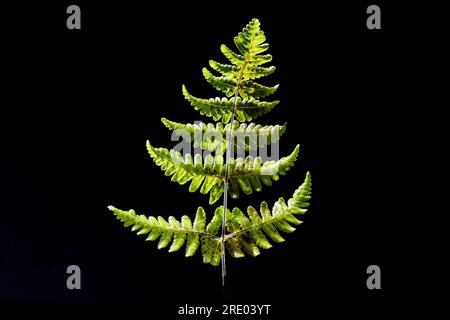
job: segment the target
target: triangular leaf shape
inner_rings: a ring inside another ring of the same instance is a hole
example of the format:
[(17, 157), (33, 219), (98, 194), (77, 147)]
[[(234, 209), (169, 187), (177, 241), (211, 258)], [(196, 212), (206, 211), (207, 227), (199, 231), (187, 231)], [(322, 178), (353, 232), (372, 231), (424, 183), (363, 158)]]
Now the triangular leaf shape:
[[(189, 183), (188, 191), (209, 194), (209, 204), (216, 203), (228, 189), (223, 206), (218, 206), (210, 218), (202, 207), (198, 207), (193, 220), (188, 215), (163, 217), (138, 215), (134, 210), (121, 210), (112, 206), (108, 207), (121, 222), (139, 235), (144, 235), (148, 241), (158, 241), (157, 248), (175, 252), (185, 248), (185, 256), (190, 257), (201, 251), (203, 262), (215, 266), (221, 264), (225, 268), (224, 259), (226, 250), (233, 258), (241, 258), (247, 255), (256, 256), (276, 243), (285, 242), (284, 233), (290, 233), (303, 222), (298, 218), (307, 211), (311, 197), (311, 176), (308, 172), (303, 183), (286, 203), (282, 197), (271, 207), (263, 200), (258, 209), (249, 205), (246, 210), (228, 208), (228, 194), (235, 200), (241, 193), (248, 194), (262, 191), (263, 186), (270, 186), (294, 166), (300, 148), (298, 144), (291, 154), (279, 159), (263, 161), (261, 153), (253, 153), (279, 142), (279, 138), (285, 131), (287, 125), (261, 125), (249, 122), (268, 113), (278, 105), (279, 101), (262, 101), (266, 97), (276, 93), (279, 85), (260, 84), (259, 79), (271, 75), (276, 68), (269, 65), (273, 57), (265, 51), (270, 47), (257, 19), (252, 19), (234, 39), (234, 49), (224, 44), (219, 49), (228, 61), (210, 60), (209, 66), (202, 69), (203, 77), (222, 97), (198, 98), (190, 93), (183, 84), (182, 91), (185, 98), (194, 109), (218, 123), (181, 124), (162, 117), (163, 124), (193, 145), (194, 151), (183, 154), (173, 149), (155, 148), (147, 140), (147, 150), (155, 163), (171, 181), (184, 185)], [(231, 143), (243, 136), (240, 144)]]

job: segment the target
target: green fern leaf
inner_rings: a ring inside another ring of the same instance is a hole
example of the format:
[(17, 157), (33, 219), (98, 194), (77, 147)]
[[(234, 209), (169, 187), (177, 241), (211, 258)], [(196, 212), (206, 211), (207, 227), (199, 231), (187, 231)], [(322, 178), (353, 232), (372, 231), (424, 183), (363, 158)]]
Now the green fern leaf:
[(279, 102), (278, 100), (270, 102), (260, 101), (252, 98), (248, 99), (243, 99), (239, 98), (235, 99), (219, 98), (202, 99), (192, 96), (187, 90), (185, 86), (183, 86), (183, 93), (185, 97), (196, 110), (200, 111), (201, 114), (213, 118), (214, 122), (222, 119), (222, 123), (228, 123), (230, 120), (232, 115), (233, 109), (235, 109), (237, 120), (241, 122), (248, 121), (270, 112)]
[(298, 144), (293, 152), (288, 156), (284, 157), (277, 161), (267, 161), (262, 164), (260, 156), (253, 159), (250, 155), (244, 160), (241, 158), (234, 160), (230, 163), (228, 179), (229, 179), (230, 193), (233, 198), (239, 198), (239, 188), (245, 194), (251, 194), (255, 191), (260, 192), (262, 189), (262, 185), (271, 186), (273, 181), (278, 181), (279, 177), (286, 174), (294, 164), (298, 156), (300, 147)]
[(207, 68), (203, 68), (202, 73), (204, 77), (207, 81), (209, 83), (217, 90), (222, 92), (228, 97), (229, 97), (233, 96), (236, 90), (238, 84), (236, 80), (229, 77), (223, 77), (225, 76), (218, 77), (213, 75)]
[[(261, 215), (252, 205), (247, 208), (247, 216), (238, 208), (234, 208), (231, 212), (227, 209), (225, 225), (228, 232), (224, 237), (226, 247), (231, 256), (237, 258), (245, 257), (245, 253), (255, 257), (260, 254), (259, 248), (268, 249), (272, 247), (268, 237), (276, 243), (285, 241), (278, 231), (290, 233), (296, 230), (293, 226), (303, 223), (294, 216), (304, 214), (309, 204), (311, 185), (311, 177), (309, 171), (304, 182), (294, 193), (293, 197), (288, 200), (288, 205), (281, 197), (274, 205), (271, 212), (266, 202), (262, 202), (260, 208)], [(152, 216), (148, 217), (136, 214), (134, 210), (124, 211), (109, 205), (109, 210), (127, 227), (131, 226), (133, 231), (140, 235), (148, 235), (147, 240), (154, 241), (160, 239), (157, 248), (161, 249), (166, 247), (171, 243), (169, 252), (179, 251), (186, 243), (185, 257), (194, 256), (200, 245), (203, 262), (216, 266), (220, 264), (222, 251), (221, 240), (218, 235), (222, 222), (224, 207), (220, 206), (215, 211), (213, 217), (206, 227), (206, 215), (204, 209), (199, 206), (193, 225), (189, 217), (183, 216), (180, 223), (175, 217), (170, 216), (168, 222), (162, 217), (156, 218)]]
[(262, 85), (254, 81), (242, 79), (242, 80), (239, 86), (237, 80), (228, 76), (222, 76), (218, 77), (213, 75), (207, 68), (203, 68), (202, 73), (206, 80), (216, 89), (223, 92), (228, 97), (232, 97), (238, 87), (238, 92), (241, 97), (247, 99), (252, 98), (252, 97), (256, 99), (263, 98), (272, 94), (275, 93), (279, 86), (277, 85), (270, 87)]
[(239, 121), (249, 121), (270, 111), (279, 101), (267, 102), (255, 100), (267, 96), (274, 93), (277, 89), (278, 85), (272, 87), (264, 86), (252, 80), (267, 76), (275, 71), (275, 66), (265, 67), (260, 66), (271, 61), (273, 57), (269, 54), (261, 55), (268, 47), (264, 33), (260, 28), (260, 24), (257, 19), (253, 19), (234, 39), (235, 44), (241, 54), (235, 52), (225, 45), (221, 45), (221, 51), (232, 64), (224, 64), (210, 59), (209, 64), (212, 69), (220, 73), (223, 76), (218, 77), (212, 74), (207, 68), (203, 68), (202, 72), (206, 80), (216, 89), (222, 92), (228, 97), (238, 94), (243, 100), (221, 98), (209, 99), (200, 99), (193, 96), (187, 92), (185, 86), (183, 86), (183, 93), (185, 97), (191, 104), (197, 110), (203, 115), (210, 117), (215, 121), (222, 119), (223, 124), (229, 122), (234, 109), (236, 110), (236, 116)]
[[(216, 152), (214, 157), (209, 153), (203, 158), (201, 154), (182, 154), (178, 151), (152, 147), (147, 140), (147, 149), (152, 159), (171, 180), (183, 185), (189, 182), (189, 191), (209, 194), (209, 203), (213, 204), (220, 199), (226, 189), (233, 198), (238, 198), (241, 192), (248, 194), (261, 191), (264, 186), (270, 186), (289, 170), (294, 165), (299, 153), (298, 144), (291, 154), (276, 161), (263, 161), (261, 157), (240, 157), (240, 151), (251, 151), (274, 142), (285, 132), (286, 124), (264, 126), (248, 122), (271, 111), (279, 102), (278, 100), (269, 102), (260, 100), (276, 92), (279, 85), (268, 86), (257, 83), (256, 79), (268, 76), (275, 71), (275, 66), (263, 66), (272, 61), (272, 55), (265, 53), (269, 47), (264, 34), (257, 19), (252, 19), (234, 39), (237, 52), (225, 45), (221, 45), (220, 50), (230, 63), (224, 63), (213, 60), (209, 60), (209, 66), (217, 76), (204, 67), (202, 71), (205, 80), (226, 96), (207, 99), (195, 97), (189, 93), (183, 84), (182, 90), (185, 99), (201, 114), (221, 122), (217, 123), (182, 124), (162, 118), (164, 125), (171, 130), (178, 133), (196, 148)], [(279, 198), (271, 209), (264, 200), (258, 210), (250, 205), (245, 212), (237, 208), (229, 210), (224, 199), (225, 207), (219, 205), (208, 224), (205, 210), (201, 206), (196, 210), (194, 222), (186, 214), (179, 220), (172, 215), (168, 218), (139, 215), (132, 210), (124, 211), (111, 206), (109, 208), (121, 222), (139, 235), (145, 235), (148, 241), (158, 241), (157, 249), (168, 248), (168, 252), (176, 252), (185, 247), (185, 255), (189, 257), (200, 251), (204, 262), (215, 266), (219, 265), (226, 250), (232, 257), (241, 258), (246, 255), (257, 256), (262, 250), (271, 248), (274, 243), (280, 243), (286, 241), (281, 234), (294, 232), (296, 226), (303, 222), (298, 217), (307, 211), (311, 197), (311, 176), (309, 171), (303, 183), (286, 203), (283, 198)], [(264, 137), (255, 142), (250, 136)], [(229, 151), (225, 162), (224, 157), (225, 151)], [(236, 138), (239, 144), (231, 144)]]
[(196, 233), (190, 233), (187, 235), (186, 256), (187, 257), (193, 256), (197, 250), (200, 244), (199, 235), (205, 233), (206, 219), (206, 214), (203, 208), (199, 207), (197, 210), (196, 217), (192, 228), (189, 223), (186, 223), (187, 221), (183, 224), (183, 228), (190, 230), (192, 229), (196, 231)]
[(160, 249), (167, 247), (172, 240), (169, 252), (174, 252), (179, 250), (183, 246), (187, 235), (186, 257), (192, 256), (196, 252), (199, 245), (199, 237), (213, 237), (205, 228), (205, 211), (200, 206), (197, 212), (196, 222), (193, 227), (187, 220), (191, 221), (187, 216), (183, 216), (181, 224), (174, 216), (169, 217), (169, 223), (162, 217), (155, 218), (154, 216), (147, 217), (143, 215), (137, 215), (134, 210), (124, 211), (109, 205), (108, 209), (112, 211), (119, 221), (124, 223), (124, 227), (132, 226), (132, 231), (137, 231), (138, 235), (148, 235), (146, 240), (153, 241), (160, 239), (157, 248)]
[(239, 75), (241, 71), (241, 68), (232, 65), (224, 64), (219, 63), (213, 60), (210, 60), (209, 63), (211, 67), (212, 68), (217, 71), (221, 73), (222, 75), (226, 77), (230, 77), (236, 79), (238, 79)]
[(255, 208), (249, 206), (247, 210), (248, 218), (238, 208), (234, 208), (227, 219), (227, 229), (230, 233), (225, 236), (227, 242), (231, 238), (235, 239), (234, 242), (242, 243), (244, 241), (250, 255), (254, 256), (259, 254), (259, 249), (255, 251), (255, 248), (269, 249), (271, 245), (265, 234), (272, 240), (277, 243), (283, 242), (284, 238), (280, 235), (278, 231), (282, 231), (286, 233), (290, 233), (296, 230), (292, 225), (298, 225), (303, 222), (299, 220), (294, 215), (301, 215), (306, 212), (309, 205), (311, 185), (311, 176), (308, 171), (304, 182), (295, 192), (292, 198), (288, 200), (288, 206), (282, 197), (274, 205), (271, 213), (266, 202), (262, 202), (260, 208), (261, 215), (259, 215)]
[(239, 92), (240, 96), (246, 99), (248, 99), (252, 97), (256, 99), (264, 98), (265, 97), (274, 93), (278, 89), (279, 85), (276, 85), (272, 87), (267, 87), (250, 80), (246, 81), (243, 81), (240, 87)]
[(224, 76), (238, 80), (241, 76), (245, 79), (254, 79), (269, 75), (275, 71), (275, 67), (271, 67), (267, 68), (256, 66), (249, 66), (244, 70), (236, 66), (225, 64), (219, 63), (213, 60), (209, 60), (210, 67), (219, 72)]
[[(222, 248), (220, 240), (216, 237), (214, 238), (210, 236), (202, 236), (202, 247), (203, 263), (209, 263), (216, 266), (220, 263), (220, 258), (222, 253), (221, 248)], [(221, 225), (223, 208), (220, 207), (216, 209), (213, 217), (206, 229), (206, 231), (209, 235), (216, 236), (218, 233)]]
[(236, 53), (226, 46), (227, 45), (222, 44), (220, 48), (221, 52), (230, 60), (230, 62), (239, 67), (243, 67), (242, 66), (245, 62), (245, 57)]
[[(178, 151), (161, 148), (154, 148), (147, 140), (147, 148), (150, 155), (158, 166), (164, 171), (166, 176), (172, 176), (171, 181), (179, 183), (181, 185), (191, 181), (189, 192), (196, 192), (200, 187), (200, 193), (205, 194), (210, 194), (209, 203), (213, 204), (220, 198), (223, 193), (223, 185), (225, 178), (225, 166), (221, 155), (214, 157), (208, 154), (203, 163), (200, 154), (195, 155), (194, 161), (189, 153), (184, 158)], [(260, 156), (254, 159), (248, 155), (246, 159), (238, 158), (232, 161), (229, 165), (228, 174), (230, 195), (234, 198), (239, 198), (239, 188), (245, 194), (251, 194), (254, 190), (258, 192), (262, 190), (262, 185), (271, 186), (273, 181), (278, 181), (280, 175), (285, 175), (294, 164), (298, 156), (300, 147), (299, 144), (289, 156), (284, 157), (277, 161), (269, 161), (262, 163)]]
[(266, 38), (263, 31), (260, 28), (260, 23), (258, 19), (252, 19), (242, 31), (234, 38), (234, 42), (236, 46), (240, 52), (243, 56), (250, 56), (258, 54), (263, 52), (268, 49), (268, 45), (269, 44), (265, 43)]
[(179, 183), (181, 185), (191, 181), (189, 191), (194, 192), (200, 188), (200, 193), (207, 194), (213, 189), (213, 192), (210, 193), (210, 204), (216, 202), (224, 191), (215, 186), (223, 184), (223, 177), (225, 168), (223, 164), (223, 158), (218, 156), (214, 159), (210, 154), (205, 159), (203, 164), (202, 156), (198, 154), (193, 158), (189, 153), (184, 157), (178, 152), (174, 150), (170, 150), (163, 148), (154, 148), (147, 140), (147, 149), (150, 155), (153, 159), (156, 165), (161, 166), (161, 170), (164, 170), (166, 176), (172, 176), (171, 181)]
[[(234, 138), (240, 137), (244, 145), (239, 147), (243, 147), (247, 151), (252, 150), (256, 150), (263, 145), (269, 145), (278, 142), (279, 138), (285, 133), (287, 123), (280, 125), (268, 125), (264, 126), (253, 123), (248, 124), (235, 121), (231, 130), (231, 124), (224, 125), (220, 122), (215, 125), (211, 123), (189, 124), (182, 124), (163, 118), (161, 120), (166, 127), (181, 136), (187, 138), (187, 142), (194, 142), (193, 147), (198, 148), (206, 149), (212, 152), (214, 151), (221, 155), (225, 152), (227, 144), (227, 136), (230, 135)], [(254, 145), (245, 137), (254, 137), (255, 141)], [(234, 147), (238, 148), (237, 142)], [(188, 136), (184, 135), (188, 132)]]

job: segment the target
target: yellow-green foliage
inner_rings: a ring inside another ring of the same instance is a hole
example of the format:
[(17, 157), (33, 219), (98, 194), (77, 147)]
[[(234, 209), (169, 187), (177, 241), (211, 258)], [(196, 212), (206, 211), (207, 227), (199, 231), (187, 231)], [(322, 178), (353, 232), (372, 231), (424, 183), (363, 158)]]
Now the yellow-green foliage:
[[(272, 246), (267, 237), (274, 242), (283, 242), (284, 238), (280, 235), (279, 231), (290, 233), (296, 229), (291, 225), (298, 225), (303, 223), (295, 217), (305, 213), (309, 204), (311, 184), (311, 177), (308, 171), (305, 181), (295, 192), (287, 204), (282, 197), (274, 204), (271, 211), (266, 201), (261, 203), (259, 212), (250, 205), (247, 209), (247, 216), (238, 207), (227, 211), (226, 227), (228, 232), (225, 236), (225, 245), (231, 256), (237, 258), (244, 257), (246, 253), (252, 256), (260, 255), (260, 248), (267, 249)], [(206, 225), (206, 215), (203, 208), (199, 206), (193, 224), (188, 216), (182, 216), (181, 222), (171, 215), (167, 221), (162, 217), (139, 215), (133, 210), (124, 211), (111, 206), (109, 208), (126, 227), (132, 226), (132, 231), (137, 231), (137, 235), (145, 235), (147, 240), (159, 240), (158, 249), (164, 248), (170, 245), (169, 252), (177, 251), (186, 243), (185, 255), (188, 257), (193, 255), (200, 245), (204, 263), (209, 263), (216, 266), (220, 263), (221, 251), (221, 238), (217, 235), (222, 223), (223, 206), (216, 209), (210, 222)]]
[[(187, 101), (202, 114), (220, 122), (205, 124), (182, 124), (163, 118), (162, 123), (172, 131), (183, 130), (194, 143), (194, 147), (215, 151), (215, 157), (210, 154), (203, 158), (201, 154), (183, 156), (179, 151), (153, 147), (147, 140), (147, 148), (151, 158), (172, 181), (183, 185), (189, 182), (189, 191), (209, 194), (209, 203), (213, 204), (223, 196), (225, 184), (232, 198), (238, 198), (241, 190), (246, 195), (261, 191), (263, 185), (270, 186), (289, 170), (294, 165), (299, 153), (299, 144), (291, 154), (276, 161), (264, 161), (259, 157), (232, 157), (228, 163), (223, 157), (228, 145), (227, 137), (239, 132), (264, 136), (256, 143), (266, 145), (273, 142), (285, 132), (286, 124), (263, 126), (253, 123), (245, 123), (269, 112), (280, 102), (259, 100), (274, 93), (279, 86), (264, 86), (254, 80), (272, 74), (275, 70), (274, 66), (262, 67), (273, 59), (270, 54), (262, 54), (270, 47), (257, 19), (253, 19), (234, 39), (237, 53), (225, 45), (220, 46), (221, 51), (231, 64), (225, 64), (210, 60), (208, 66), (221, 75), (217, 76), (206, 68), (202, 69), (204, 77), (214, 88), (223, 93), (226, 97), (200, 98), (191, 95), (183, 84), (182, 91)], [(169, 246), (169, 252), (179, 251), (184, 245), (186, 257), (193, 256), (200, 246), (204, 262), (216, 266), (220, 264), (224, 246), (232, 257), (257, 256), (261, 249), (269, 249), (272, 245), (270, 241), (277, 243), (285, 241), (279, 232), (292, 232), (296, 229), (292, 226), (302, 223), (297, 217), (306, 212), (310, 199), (311, 177), (308, 171), (304, 182), (286, 203), (281, 197), (270, 210), (266, 202), (261, 203), (259, 211), (249, 205), (245, 214), (238, 208), (224, 210), (223, 206), (217, 207), (211, 219), (208, 219), (204, 209), (199, 206), (193, 222), (188, 216), (182, 216), (181, 221), (170, 215), (167, 221), (162, 217), (137, 215), (134, 210), (123, 211), (112, 206), (108, 207), (126, 227), (132, 226), (132, 231), (137, 231), (137, 235), (145, 235), (147, 240), (158, 240), (158, 250)], [(197, 132), (206, 137), (199, 142), (194, 139)], [(226, 234), (221, 235), (222, 221), (225, 221)], [(249, 143), (245, 142), (245, 151), (253, 147)], [(219, 141), (210, 136), (218, 136), (224, 138)], [(229, 123), (233, 116), (237, 119), (233, 123)]]

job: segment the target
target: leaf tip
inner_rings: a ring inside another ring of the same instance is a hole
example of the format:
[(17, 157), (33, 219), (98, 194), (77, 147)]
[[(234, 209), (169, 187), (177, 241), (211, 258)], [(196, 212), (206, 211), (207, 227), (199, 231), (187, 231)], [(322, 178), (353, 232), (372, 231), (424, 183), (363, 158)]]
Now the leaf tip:
[(310, 184), (311, 182), (311, 175), (310, 171), (307, 171), (305, 181)]

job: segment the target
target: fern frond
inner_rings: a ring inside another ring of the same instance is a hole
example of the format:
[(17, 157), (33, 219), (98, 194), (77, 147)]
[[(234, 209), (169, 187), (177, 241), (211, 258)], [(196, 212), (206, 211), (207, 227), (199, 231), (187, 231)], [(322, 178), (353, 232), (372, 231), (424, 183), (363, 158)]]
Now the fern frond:
[(276, 85), (272, 87), (265, 86), (251, 80), (247, 80), (243, 79), (239, 85), (237, 80), (226, 76), (222, 76), (218, 77), (213, 75), (207, 68), (203, 68), (202, 71), (204, 78), (216, 89), (223, 92), (227, 97), (231, 97), (235, 92), (237, 87), (240, 96), (245, 99), (254, 98), (256, 99), (263, 98), (272, 94), (278, 89), (279, 85)]
[[(224, 154), (227, 144), (227, 138), (229, 134), (233, 138), (240, 137), (243, 141), (244, 145), (238, 147), (244, 147), (246, 151), (260, 147), (260, 145), (269, 145), (278, 142), (279, 138), (285, 133), (287, 123), (280, 125), (268, 125), (264, 126), (253, 123), (246, 124), (235, 121), (232, 130), (230, 122), (224, 126), (220, 121), (215, 125), (211, 123), (187, 124), (179, 123), (163, 118), (161, 120), (166, 127), (183, 137), (189, 142), (193, 142), (194, 148), (199, 148), (206, 149), (210, 151), (214, 151), (220, 154)], [(254, 146), (249, 140), (252, 137), (256, 137)], [(189, 136), (184, 135), (188, 132)]]
[(228, 77), (235, 79), (239, 79), (239, 77), (243, 77), (245, 79), (254, 79), (269, 75), (275, 71), (275, 67), (274, 66), (268, 68), (256, 66), (250, 66), (243, 70), (241, 68), (231, 65), (219, 63), (213, 60), (210, 60), (209, 63), (212, 68), (222, 74), (223, 76)]
[(146, 241), (151, 241), (159, 239), (157, 248), (160, 249), (167, 247), (171, 241), (172, 243), (168, 252), (178, 251), (183, 245), (187, 237), (186, 252), (186, 257), (192, 256), (196, 251), (199, 245), (199, 237), (213, 237), (205, 230), (206, 218), (205, 211), (199, 206), (193, 226), (189, 216), (183, 216), (181, 223), (171, 215), (167, 221), (161, 216), (157, 217), (149, 216), (148, 218), (143, 215), (137, 215), (133, 209), (124, 211), (109, 205), (108, 209), (112, 211), (119, 221), (124, 223), (124, 227), (132, 226), (132, 231), (137, 231), (137, 235), (147, 235)]
[(233, 79), (229, 77), (219, 76), (221, 77), (214, 76), (207, 68), (203, 68), (202, 73), (204, 77), (207, 81), (209, 83), (217, 90), (222, 92), (228, 97), (232, 97), (235, 92), (238, 84), (237, 80)]
[(210, 60), (209, 64), (212, 69), (223, 75), (220, 77), (216, 77), (205, 68), (203, 71), (205, 78), (214, 88), (225, 93), (228, 97), (237, 92), (242, 98), (247, 99), (253, 98), (258, 99), (272, 94), (277, 90), (278, 86), (270, 87), (264, 86), (251, 80), (271, 75), (275, 70), (275, 66), (265, 67), (260, 66), (273, 60), (271, 54), (260, 54), (268, 49), (268, 44), (265, 42), (266, 38), (263, 31), (260, 28), (260, 24), (257, 19), (253, 19), (234, 39), (235, 44), (240, 53), (235, 52), (225, 45), (221, 45), (220, 49), (224, 55), (232, 64), (225, 64)]
[(222, 207), (217, 208), (213, 218), (206, 227), (206, 215), (204, 209), (200, 206), (197, 211), (193, 226), (189, 217), (185, 215), (181, 218), (181, 222), (171, 215), (167, 221), (161, 216), (157, 217), (151, 216), (137, 215), (133, 209), (126, 211), (110, 206), (107, 208), (127, 227), (133, 226), (131, 230), (139, 235), (147, 235), (146, 241), (160, 240), (157, 246), (158, 249), (166, 248), (171, 242), (169, 252), (174, 252), (180, 250), (186, 242), (185, 257), (193, 256), (201, 244), (201, 249), (204, 263), (209, 263), (216, 266), (220, 263), (221, 250), (220, 239), (216, 236), (221, 225)]
[(221, 118), (223, 123), (227, 123), (230, 121), (232, 114), (234, 108), (235, 110), (237, 120), (241, 122), (248, 121), (265, 114), (271, 111), (279, 102), (278, 100), (270, 102), (260, 101), (253, 98), (247, 99), (236, 98), (238, 99), (217, 98), (203, 99), (192, 96), (187, 90), (184, 84), (182, 88), (184, 96), (196, 110), (200, 111), (201, 114), (213, 118), (214, 121), (219, 121)]
[(194, 192), (200, 188), (200, 193), (205, 194), (211, 193), (209, 201), (211, 204), (217, 201), (223, 193), (223, 180), (225, 167), (223, 164), (223, 156), (212, 157), (209, 153), (205, 158), (204, 163), (201, 154), (196, 154), (194, 158), (188, 153), (184, 158), (179, 151), (169, 150), (165, 148), (154, 148), (147, 140), (147, 150), (157, 166), (161, 166), (161, 170), (164, 170), (166, 176), (172, 176), (171, 181), (176, 182), (182, 185), (190, 181), (189, 192)]
[[(251, 205), (247, 209), (247, 217), (239, 208), (234, 208), (231, 212), (227, 208), (226, 223), (226, 228), (229, 233), (224, 237), (226, 247), (231, 256), (237, 258), (244, 257), (245, 253), (255, 257), (260, 254), (259, 248), (268, 249), (272, 246), (267, 237), (276, 243), (285, 241), (278, 231), (289, 233), (296, 229), (291, 225), (298, 225), (303, 223), (294, 216), (306, 213), (309, 204), (311, 183), (311, 177), (308, 171), (305, 181), (294, 193), (293, 197), (286, 204), (282, 197), (275, 203), (271, 211), (265, 201), (260, 204), (260, 214)], [(193, 225), (189, 216), (182, 216), (181, 222), (171, 215), (167, 221), (161, 217), (139, 215), (133, 210), (124, 211), (109, 205), (108, 209), (127, 227), (138, 234), (147, 236), (146, 240), (154, 241), (159, 239), (158, 249), (166, 248), (170, 243), (169, 252), (179, 251), (186, 244), (185, 257), (193, 256), (200, 246), (204, 262), (216, 266), (221, 262), (222, 249), (220, 238), (217, 236), (222, 223), (223, 206), (217, 207), (211, 220), (206, 227), (206, 214), (203, 208), (198, 207)]]
[[(245, 61), (245, 57), (236, 53), (229, 48), (225, 45), (221, 45), (221, 52), (226, 56), (224, 57), (228, 58), (231, 63), (241, 68)], [(272, 55), (268, 54), (264, 55), (257, 55), (255, 54), (247, 57), (248, 61), (251, 65), (256, 66), (262, 65), (271, 61), (272, 61)]]
[(227, 45), (222, 44), (220, 48), (221, 52), (224, 54), (226, 58), (228, 58), (230, 62), (239, 67), (242, 67), (245, 61), (245, 57), (236, 53), (226, 46)]
[(266, 42), (265, 44), (266, 38), (264, 32), (260, 28), (260, 23), (258, 19), (252, 19), (244, 28), (234, 39), (234, 43), (240, 52), (244, 57), (252, 57), (267, 50), (269, 46)]
[(220, 257), (221, 251), (216, 249), (217, 245), (220, 241), (216, 235), (221, 223), (219, 217), (215, 216), (205, 229), (206, 221), (206, 215), (204, 210), (201, 206), (197, 210), (196, 216), (193, 226), (189, 216), (182, 216), (181, 223), (171, 215), (167, 221), (162, 217), (155, 218), (154, 216), (137, 215), (133, 209), (126, 212), (109, 205), (108, 209), (127, 227), (132, 226), (132, 231), (137, 231), (137, 235), (148, 235), (146, 241), (153, 241), (159, 239), (157, 248), (161, 249), (166, 247), (172, 242), (168, 252), (174, 252), (180, 250), (186, 242), (185, 256), (189, 257), (194, 255), (201, 243), (204, 262), (217, 266), (220, 261)]
[[(221, 123), (182, 124), (162, 118), (164, 125), (194, 144), (194, 148), (208, 150), (194, 155), (188, 153), (183, 156), (180, 152), (163, 148), (154, 148), (147, 140), (147, 149), (152, 159), (171, 180), (182, 185), (190, 182), (189, 191), (209, 194), (209, 203), (213, 204), (220, 199), (226, 189), (233, 198), (238, 198), (241, 192), (248, 194), (261, 191), (263, 185), (270, 186), (289, 170), (294, 165), (299, 153), (299, 144), (291, 154), (276, 161), (263, 161), (261, 157), (243, 156), (239, 152), (251, 151), (274, 142), (285, 132), (286, 124), (264, 126), (248, 122), (271, 111), (280, 101), (261, 101), (278, 90), (278, 85), (268, 86), (255, 82), (260, 78), (271, 75), (276, 68), (267, 64), (272, 61), (272, 56), (266, 53), (269, 47), (264, 33), (260, 28), (259, 19), (252, 19), (234, 39), (237, 52), (224, 44), (219, 48), (230, 63), (224, 63), (214, 60), (209, 60), (209, 67), (213, 70), (214, 74), (207, 68), (202, 69), (203, 77), (215, 88), (226, 96), (207, 99), (192, 96), (183, 84), (182, 89), (185, 99), (201, 114)], [(224, 200), (225, 207), (221, 206), (216, 209), (208, 224), (205, 211), (201, 206), (197, 210), (194, 222), (187, 216), (182, 216), (180, 221), (171, 215), (167, 220), (161, 217), (139, 215), (133, 210), (123, 211), (112, 206), (108, 207), (120, 221), (139, 235), (145, 235), (147, 240), (158, 240), (158, 249), (169, 247), (169, 252), (176, 252), (185, 246), (185, 255), (189, 257), (200, 251), (204, 262), (215, 266), (219, 265), (227, 250), (235, 258), (260, 255), (260, 249), (272, 248), (272, 243), (279, 243), (285, 241), (281, 232), (289, 233), (295, 230), (294, 226), (303, 223), (297, 218), (306, 212), (309, 205), (311, 185), (311, 177), (308, 171), (303, 183), (286, 203), (283, 198), (279, 198), (271, 209), (264, 200), (258, 210), (250, 205), (245, 212), (236, 207), (230, 211), (227, 207), (228, 202)], [(223, 264), (222, 274), (223, 284), (225, 277), (225, 264)], [(224, 157), (225, 151), (229, 151), (225, 162)], [(214, 158), (208, 151), (215, 151)]]
[[(209, 203), (213, 204), (222, 196), (225, 177), (225, 167), (222, 155), (213, 156), (209, 154), (206, 157), (204, 163), (200, 154), (196, 154), (194, 158), (188, 153), (184, 158), (180, 152), (163, 148), (154, 148), (147, 140), (147, 148), (150, 155), (154, 161), (164, 171), (166, 176), (172, 176), (171, 181), (176, 182), (182, 185), (191, 181), (189, 192), (196, 192), (200, 187), (200, 193), (205, 194), (210, 194)], [(234, 199), (239, 197), (239, 188), (245, 194), (252, 194), (254, 190), (258, 192), (262, 190), (262, 185), (271, 186), (273, 181), (278, 181), (280, 175), (285, 175), (294, 164), (298, 156), (300, 147), (298, 144), (293, 152), (288, 156), (282, 158), (277, 161), (267, 161), (263, 163), (260, 157), (253, 158), (249, 155), (245, 159), (239, 158), (235, 159), (230, 162), (228, 172), (228, 181), (230, 194)]]
[(311, 188), (311, 176), (308, 171), (304, 182), (295, 192), (292, 198), (288, 200), (288, 205), (281, 197), (274, 205), (271, 212), (265, 200), (260, 205), (260, 215), (254, 207), (250, 206), (247, 209), (248, 218), (239, 208), (234, 208), (227, 219), (227, 229), (230, 233), (225, 236), (226, 240), (234, 239), (234, 243), (241, 244), (240, 247), (250, 255), (254, 256), (259, 254), (259, 248), (268, 249), (272, 247), (272, 245), (267, 238), (268, 237), (275, 243), (285, 242), (284, 238), (280, 235), (279, 231), (290, 233), (296, 230), (292, 225), (299, 225), (303, 222), (299, 220), (294, 216), (304, 214), (307, 210), (309, 204)]
[(232, 65), (219, 63), (213, 60), (210, 60), (209, 63), (210, 67), (222, 74), (223, 76), (230, 77), (236, 79), (238, 78), (241, 71), (241, 68)]
[(246, 99), (248, 99), (252, 97), (256, 99), (264, 98), (265, 97), (274, 93), (278, 89), (279, 85), (274, 85), (276, 86), (270, 87), (264, 86), (260, 84), (250, 80), (246, 81), (243, 81), (240, 87), (239, 92), (240, 96)]
[(267, 161), (263, 163), (259, 156), (254, 159), (250, 156), (247, 156), (245, 160), (241, 158), (232, 159), (229, 166), (228, 177), (229, 192), (233, 199), (239, 198), (240, 190), (247, 195), (251, 194), (255, 191), (258, 192), (262, 191), (262, 185), (268, 186), (272, 186), (272, 181), (278, 181), (280, 176), (282, 176), (286, 174), (294, 164), (299, 154), (300, 147), (298, 144), (293, 152), (288, 156), (281, 158), (277, 161)]

